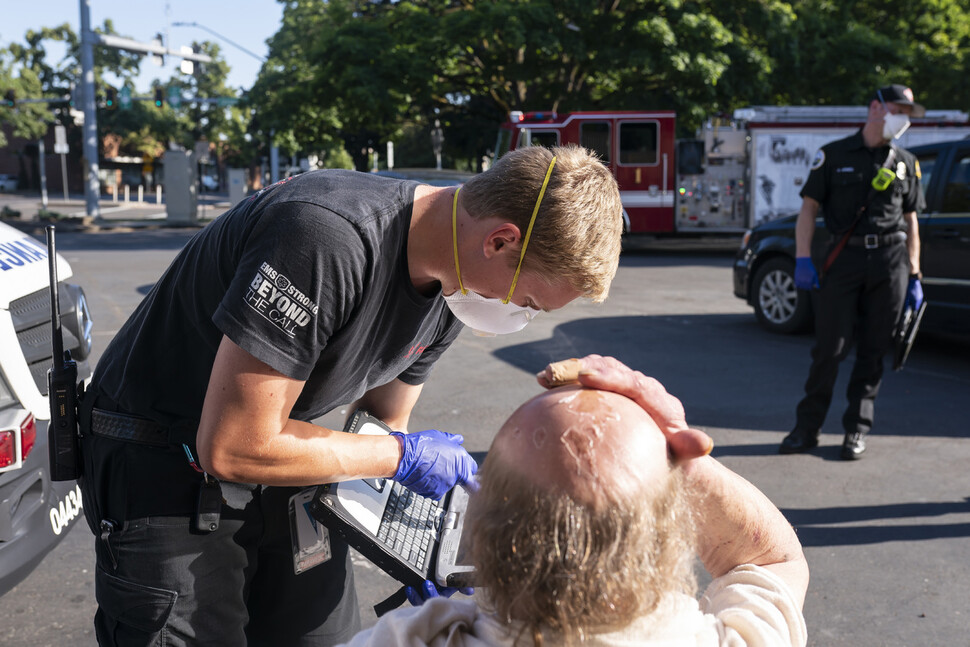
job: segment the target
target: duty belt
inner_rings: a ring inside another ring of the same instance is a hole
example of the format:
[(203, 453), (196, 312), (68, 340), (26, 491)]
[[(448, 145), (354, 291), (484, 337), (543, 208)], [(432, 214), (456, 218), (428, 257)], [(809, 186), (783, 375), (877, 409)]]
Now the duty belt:
[(122, 441), (138, 443), (160, 447), (166, 447), (187, 442), (194, 445), (194, 433), (188, 430), (165, 426), (147, 419), (118, 412), (108, 411), (94, 407), (92, 411), (91, 424), (91, 430), (93, 434)]
[(862, 247), (866, 249), (874, 249), (904, 242), (907, 238), (906, 232), (900, 231), (878, 234), (855, 235), (848, 238), (847, 245), (851, 247)]

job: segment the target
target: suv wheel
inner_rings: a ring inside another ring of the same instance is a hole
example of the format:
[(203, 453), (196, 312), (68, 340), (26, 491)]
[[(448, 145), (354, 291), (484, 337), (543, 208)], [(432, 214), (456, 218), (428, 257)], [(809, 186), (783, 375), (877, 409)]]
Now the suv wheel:
[(787, 258), (771, 258), (759, 268), (754, 277), (752, 285), (753, 304), (756, 316), (761, 325), (770, 331), (778, 333), (792, 333), (807, 330), (811, 323), (811, 305), (807, 292), (796, 289), (794, 281), (794, 262)]

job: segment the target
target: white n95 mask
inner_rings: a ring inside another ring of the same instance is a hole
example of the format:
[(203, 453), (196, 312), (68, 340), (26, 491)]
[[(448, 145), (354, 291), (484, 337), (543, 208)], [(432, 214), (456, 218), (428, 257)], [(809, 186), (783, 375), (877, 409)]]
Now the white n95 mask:
[(907, 130), (910, 125), (909, 117), (905, 114), (885, 114), (884, 121), (883, 136), (885, 140), (898, 138)]
[(464, 324), (470, 327), (477, 336), (490, 336), (513, 333), (523, 329), (541, 311), (528, 307), (519, 306), (511, 302), (505, 303), (502, 299), (485, 297), (470, 290), (464, 294), (459, 289), (455, 293), (443, 297), (452, 313)]

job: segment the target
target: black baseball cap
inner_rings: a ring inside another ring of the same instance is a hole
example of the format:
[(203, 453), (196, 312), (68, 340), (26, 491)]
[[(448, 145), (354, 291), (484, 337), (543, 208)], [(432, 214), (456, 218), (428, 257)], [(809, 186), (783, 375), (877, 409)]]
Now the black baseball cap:
[(927, 111), (924, 106), (915, 102), (913, 92), (909, 87), (899, 84), (893, 84), (877, 90), (875, 97), (887, 103), (895, 103), (901, 105), (912, 106), (912, 117), (923, 117)]

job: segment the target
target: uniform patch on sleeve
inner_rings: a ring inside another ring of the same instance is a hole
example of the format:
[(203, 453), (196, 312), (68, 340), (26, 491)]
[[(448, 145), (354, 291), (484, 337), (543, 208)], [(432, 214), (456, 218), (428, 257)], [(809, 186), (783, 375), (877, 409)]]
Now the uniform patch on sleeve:
[(816, 170), (822, 167), (825, 161), (825, 155), (823, 150), (819, 149), (816, 153), (811, 166), (811, 170)]
[(319, 311), (319, 306), (293, 284), (288, 277), (276, 271), (269, 263), (263, 262), (253, 279), (246, 294), (245, 301), (250, 307), (290, 337), (294, 337), (299, 328), (304, 328)]
[(914, 160), (915, 170), (915, 174), (918, 179), (921, 179), (921, 169), (918, 160)]

